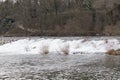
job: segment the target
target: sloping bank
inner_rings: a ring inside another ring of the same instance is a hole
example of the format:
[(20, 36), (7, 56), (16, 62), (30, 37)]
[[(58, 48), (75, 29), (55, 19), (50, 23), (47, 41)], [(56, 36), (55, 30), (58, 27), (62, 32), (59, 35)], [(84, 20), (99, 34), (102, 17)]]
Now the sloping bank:
[(70, 41), (70, 40), (65, 41), (67, 40), (55, 39), (46, 39), (43, 38), (39, 39), (24, 39), (9, 43), (5, 44), (0, 46), (0, 53), (2, 54), (6, 54), (4, 53), (9, 54), (67, 54), (65, 55), (70, 54), (85, 54), (100, 53), (104, 53), (112, 49), (116, 50), (120, 48), (120, 41), (116, 39), (102, 40), (92, 40), (82, 39), (78, 40), (74, 40)]

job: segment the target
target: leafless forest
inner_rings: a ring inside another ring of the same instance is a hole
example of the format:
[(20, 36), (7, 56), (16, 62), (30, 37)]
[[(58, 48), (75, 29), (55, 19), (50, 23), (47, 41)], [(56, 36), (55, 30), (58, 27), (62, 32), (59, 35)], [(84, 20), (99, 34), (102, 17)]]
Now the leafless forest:
[(120, 35), (120, 0), (14, 0), (16, 1), (11, 0), (8, 0), (4, 1), (0, 1), (0, 35), (5, 36), (113, 36)]

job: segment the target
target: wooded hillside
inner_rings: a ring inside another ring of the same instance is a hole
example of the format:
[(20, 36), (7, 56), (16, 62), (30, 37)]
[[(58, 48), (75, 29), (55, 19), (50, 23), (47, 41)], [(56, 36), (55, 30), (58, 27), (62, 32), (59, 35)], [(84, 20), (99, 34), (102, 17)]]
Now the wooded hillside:
[(120, 35), (120, 0), (17, 0), (15, 1), (11, 0), (7, 0), (5, 1), (1, 1), (0, 4), (0, 34), (4, 36), (81, 36), (88, 35), (86, 36), (103, 35)]

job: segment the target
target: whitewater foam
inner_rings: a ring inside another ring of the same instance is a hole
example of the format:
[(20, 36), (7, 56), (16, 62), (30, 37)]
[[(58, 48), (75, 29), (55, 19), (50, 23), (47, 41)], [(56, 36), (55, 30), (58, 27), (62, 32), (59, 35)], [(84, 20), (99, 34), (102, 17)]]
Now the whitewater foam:
[(0, 46), (0, 53), (6, 53), (11, 54), (9, 53), (16, 54), (41, 54), (43, 51), (44, 46), (47, 46), (47, 48), (49, 52), (49, 54), (64, 54), (61, 49), (65, 47), (65, 46), (69, 46), (69, 54), (77, 54), (92, 53), (104, 53), (108, 51), (109, 50), (114, 49), (118, 49), (120, 48), (120, 44), (119, 40), (115, 39), (110, 39), (106, 41), (107, 40), (86, 40), (82, 39), (78, 40), (70, 40), (54, 39), (47, 39), (41, 38), (39, 39), (24, 39), (9, 43), (5, 44)]

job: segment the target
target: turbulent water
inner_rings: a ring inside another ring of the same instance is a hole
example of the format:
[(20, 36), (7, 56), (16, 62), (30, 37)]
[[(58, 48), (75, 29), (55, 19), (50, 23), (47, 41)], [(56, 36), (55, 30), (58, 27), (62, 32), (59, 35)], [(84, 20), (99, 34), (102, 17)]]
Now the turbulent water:
[[(74, 55), (68, 55), (50, 54), (45, 55), (37, 54), (29, 54), (31, 55), (25, 54), (16, 54), (18, 53), (11, 55), (0, 55), (0, 80), (120, 80), (120, 56), (107, 55), (103, 53), (95, 53), (91, 55), (86, 54)], [(69, 38), (64, 38), (67, 39)], [(97, 39), (99, 38), (94, 38)], [(5, 53), (0, 53), (3, 54)], [(10, 54), (12, 53), (7, 53)], [(73, 39), (72, 37), (71, 39)]]
[(94, 56), (87, 56), (83, 54), (79, 55), (66, 55), (68, 56), (62, 55), (42, 55), (36, 54), (38, 55), (5, 55), (0, 56), (0, 79), (2, 80), (6, 79), (4, 80), (119, 80), (120, 78), (120, 56), (111, 56), (103, 54), (94, 54)]

